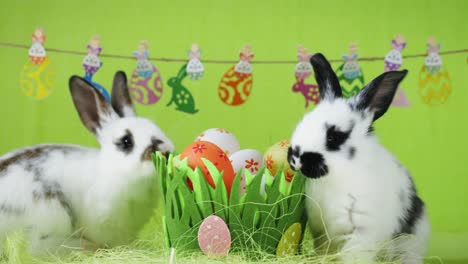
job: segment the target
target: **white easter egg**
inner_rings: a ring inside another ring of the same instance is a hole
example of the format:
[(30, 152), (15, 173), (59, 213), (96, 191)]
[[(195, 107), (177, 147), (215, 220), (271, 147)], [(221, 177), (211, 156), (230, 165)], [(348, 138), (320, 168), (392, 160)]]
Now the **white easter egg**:
[(212, 128), (205, 131), (198, 136), (195, 141), (207, 141), (212, 143), (216, 145), (224, 151), (228, 156), (240, 150), (240, 146), (238, 140), (233, 134), (226, 130), (221, 128)]
[(230, 232), (226, 224), (223, 219), (215, 215), (211, 215), (204, 219), (202, 223), (199, 228), (198, 235), (198, 242), (201, 250), (207, 255), (213, 257), (220, 257), (227, 256), (230, 249), (231, 243), (231, 237)]
[[(230, 157), (231, 163), (236, 174), (241, 170), (242, 170), (241, 186), (240, 191), (241, 195), (245, 193), (246, 185), (245, 170), (248, 170), (252, 175), (256, 175), (259, 170), (264, 166), (264, 160), (263, 156), (259, 151), (252, 149), (244, 149), (233, 153)], [(264, 191), (265, 179), (262, 179), (262, 192)]]

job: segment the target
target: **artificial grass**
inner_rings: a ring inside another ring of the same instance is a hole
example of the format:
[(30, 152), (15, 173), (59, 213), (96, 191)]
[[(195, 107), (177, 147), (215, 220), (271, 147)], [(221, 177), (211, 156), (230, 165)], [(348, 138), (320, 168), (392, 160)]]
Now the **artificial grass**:
[[(78, 264), (90, 263), (97, 264), (116, 264), (133, 263), (137, 264), (148, 263), (170, 263), (170, 251), (167, 247), (164, 238), (161, 217), (162, 208), (158, 208), (153, 217), (140, 233), (139, 240), (130, 245), (109, 249), (101, 249), (95, 252), (75, 251), (67, 255), (58, 256), (50, 255), (38, 257), (34, 257), (28, 254), (25, 241), (20, 231), (8, 237), (4, 244), (4, 251), (6, 256), (0, 261), (0, 263), (17, 264), (21, 263), (30, 264), (42, 263), (47, 264), (57, 264), (61, 263)], [(303, 253), (300, 255), (277, 258), (275, 255), (269, 254), (262, 251), (253, 252), (240, 252), (230, 253), (226, 258), (209, 258), (200, 251), (195, 252), (191, 251), (185, 251), (176, 252), (175, 257), (175, 263), (237, 263), (241, 264), (248, 263), (330, 263), (334, 256), (322, 257), (316, 256), (312, 249), (313, 242), (310, 235), (306, 235), (303, 246)], [(249, 256), (255, 255), (254, 259)]]
[[(296, 243), (300, 242), (306, 222), (303, 188), (306, 178), (297, 173), (289, 185), (281, 168), (273, 178), (265, 167), (258, 170), (257, 175), (264, 175), (254, 177), (245, 169), (246, 187), (243, 195), (241, 191), (241, 183), (242, 171), (239, 171), (233, 180), (230, 194), (229, 195), (222, 174), (210, 160), (202, 159), (210, 175), (216, 184), (216, 188), (210, 185), (199, 167), (195, 169), (189, 167), (187, 158), (182, 161), (170, 155), (168, 159), (159, 152), (152, 157), (161, 182), (164, 210), (164, 228), (168, 247), (199, 251), (197, 236), (199, 225), (209, 216), (214, 214), (223, 219), (229, 227), (231, 238), (231, 251), (241, 251), (248, 255), (256, 255), (256, 251), (264, 251), (272, 254), (276, 253), (278, 244), (288, 228), (295, 224), (299, 226), (298, 234)], [(282, 250), (289, 251), (293, 253), (297, 251), (291, 240)], [(192, 187), (188, 186), (187, 181), (191, 182)], [(262, 188), (263, 178), (265, 183)]]
[[(101, 249), (95, 252), (74, 251), (67, 255), (57, 256), (52, 255), (42, 256), (31, 256), (26, 249), (27, 246), (21, 232), (14, 233), (13, 235), (9, 236), (3, 245), (5, 255), (0, 260), (0, 264), (102, 264), (135, 264), (158, 263), (170, 263), (170, 251), (165, 242), (162, 225), (162, 214), (163, 210), (160, 206), (155, 212), (154, 216), (142, 230), (139, 235), (139, 239), (130, 245), (111, 249)], [(200, 252), (176, 252), (175, 257), (175, 263), (235, 263), (239, 264), (258, 263), (264, 263), (266, 262), (274, 264), (301, 263), (322, 264), (327, 263), (337, 263), (335, 256), (317, 256), (313, 249), (313, 241), (309, 231), (310, 230), (306, 230), (302, 246), (301, 252), (294, 256), (280, 257), (260, 251), (254, 252), (236, 252), (230, 253), (226, 258), (213, 259), (206, 256)], [(427, 257), (424, 263), (464, 264), (468, 263), (468, 260), (445, 260), (435, 257)], [(251, 258), (248, 253), (255, 253), (255, 259)], [(388, 264), (397, 264), (393, 262), (387, 262)]]
[[(30, 256), (26, 250), (26, 244), (21, 232), (16, 233), (8, 237), (3, 246), (5, 255), (0, 261), (1, 264), (95, 264), (128, 264), (165, 263), (170, 263), (170, 251), (167, 247), (164, 238), (161, 217), (163, 209), (159, 207), (155, 212), (154, 216), (142, 230), (139, 235), (139, 239), (130, 245), (109, 249), (101, 249), (95, 252), (74, 251), (67, 255), (58, 256), (50, 255), (37, 257), (39, 256)], [(313, 242), (309, 230), (306, 230), (302, 246), (301, 252), (295, 256), (280, 257), (260, 251), (254, 252), (237, 252), (229, 253), (228, 257), (214, 259), (208, 257), (200, 252), (176, 252), (175, 257), (175, 263), (235, 263), (239, 264), (258, 263), (270, 263), (274, 264), (301, 263), (321, 264), (328, 263), (338, 263), (334, 255), (326, 256), (317, 256), (313, 249)], [(467, 260), (458, 260), (448, 261), (442, 260), (436, 257), (430, 257), (426, 259), (425, 263), (466, 264)], [(379, 262), (381, 263), (396, 264), (396, 262)], [(255, 255), (255, 258), (251, 258), (250, 255)]]

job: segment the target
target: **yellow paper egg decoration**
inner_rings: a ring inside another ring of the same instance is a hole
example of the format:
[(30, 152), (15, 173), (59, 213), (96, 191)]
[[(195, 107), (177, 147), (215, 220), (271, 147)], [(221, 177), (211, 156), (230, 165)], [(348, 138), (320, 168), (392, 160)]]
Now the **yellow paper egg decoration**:
[(29, 59), (28, 60), (23, 67), (20, 78), (20, 87), (22, 92), (27, 96), (39, 100), (45, 98), (52, 92), (56, 71), (51, 66), (51, 62), (47, 55), (46, 51), (43, 44), (46, 38), (43, 27), (37, 27), (32, 37), (33, 44), (28, 52)]
[(282, 257), (282, 256), (286, 256), (293, 255), (297, 253), (302, 236), (302, 225), (299, 223), (295, 223), (288, 227), (288, 228), (284, 233), (279, 242), (278, 247), (277, 245), (276, 255)]
[(441, 46), (436, 42), (434, 37), (430, 37), (427, 42), (427, 48), (428, 54), (422, 67), (419, 77), (419, 87), (418, 92), (423, 102), (431, 106), (434, 106), (444, 104), (448, 99), (452, 91), (452, 87), (450, 77), (447, 69), (443, 66), (442, 59), (438, 53)]
[(43, 99), (49, 95), (52, 91), (52, 87), (54, 86), (54, 82), (56, 71), (50, 67), (50, 59), (46, 57), (39, 65), (29, 60), (26, 63), (23, 68), (20, 79), (20, 84), (21, 90), (26, 96), (31, 97), (38, 100)]
[(287, 158), (288, 149), (290, 146), (289, 140), (283, 140), (278, 142), (269, 148), (266, 152), (264, 156), (265, 162), (267, 168), (273, 176), (277, 174), (281, 166), (283, 166), (283, 172), (285, 176), (287, 182), (291, 182), (295, 174), (289, 165)]

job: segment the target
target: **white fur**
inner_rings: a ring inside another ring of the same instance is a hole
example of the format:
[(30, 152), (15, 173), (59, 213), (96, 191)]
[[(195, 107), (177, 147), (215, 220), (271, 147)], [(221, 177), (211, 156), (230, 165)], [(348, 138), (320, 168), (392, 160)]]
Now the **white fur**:
[[(307, 180), (305, 192), (308, 196), (306, 205), (310, 226), (314, 236), (316, 247), (323, 253), (338, 253), (345, 263), (366, 263), (374, 261), (379, 252), (387, 256), (393, 254), (405, 263), (420, 263), (425, 251), (430, 229), (426, 214), (417, 222), (415, 235), (389, 242), (399, 227), (399, 218), (404, 216), (408, 201), (402, 201), (400, 197), (408, 198), (411, 186), (411, 180), (408, 176), (406, 170), (377, 140), (374, 135), (368, 135), (367, 130), (372, 122), (373, 113), (353, 111), (348, 103), (343, 99), (334, 99), (326, 98), (311, 112), (306, 114), (295, 130), (291, 140), (291, 146), (300, 146), (302, 152), (316, 152), (322, 154), (329, 169), (328, 174), (320, 178)], [(326, 136), (325, 123), (335, 125), (342, 131), (347, 131), (353, 126), (351, 134), (339, 151), (327, 151), (325, 146)], [(350, 159), (349, 150), (352, 146), (356, 151), (354, 157)], [(295, 159), (294, 164), (297, 170), (301, 167), (299, 160)], [(383, 250), (386, 243), (392, 243)]]
[[(152, 161), (142, 159), (142, 153), (151, 143), (152, 138), (156, 138), (164, 142), (158, 146), (162, 152), (174, 150), (173, 142), (152, 121), (134, 116), (133, 109), (129, 108), (124, 111), (130, 116), (121, 118), (114, 112), (101, 118), (101, 128), (95, 133), (102, 149), (95, 149), (72, 145), (40, 145), (15, 151), (0, 157), (0, 166), (5, 160), (27, 151), (45, 147), (51, 150), (44, 155), (19, 161), (0, 171), (0, 243), (11, 232), (21, 229), (25, 231), (32, 253), (42, 253), (46, 250), (57, 252), (61, 245), (80, 248), (83, 242), (100, 247), (122, 245), (136, 238), (137, 232), (153, 213), (157, 200), (158, 186)], [(131, 153), (126, 154), (118, 150), (115, 143), (127, 130), (131, 131), (135, 144)], [(51, 184), (58, 189), (53, 189), (54, 196), (37, 199), (33, 193), (44, 193), (44, 184)], [(72, 215), (56, 196), (60, 191), (71, 210)], [(67, 151), (51, 149), (59, 146)], [(38, 175), (36, 170), (40, 170), (40, 180)]]

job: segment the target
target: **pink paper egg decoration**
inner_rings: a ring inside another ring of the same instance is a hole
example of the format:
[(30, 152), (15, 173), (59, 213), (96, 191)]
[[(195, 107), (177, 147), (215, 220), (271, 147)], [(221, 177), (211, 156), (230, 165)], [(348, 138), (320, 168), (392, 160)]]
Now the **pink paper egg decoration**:
[(211, 215), (204, 219), (199, 228), (198, 235), (198, 240), (199, 246), (203, 253), (211, 257), (224, 257), (228, 255), (231, 245), (231, 235), (227, 225), (223, 220), (223, 219), (215, 215)]
[[(246, 190), (246, 184), (247, 184), (246, 180), (245, 171), (249, 171), (250, 174), (255, 175), (257, 174), (259, 170), (263, 167), (264, 163), (263, 155), (259, 151), (252, 149), (244, 149), (233, 153), (230, 157), (231, 163), (236, 174), (241, 170), (242, 170), (240, 185), (240, 194), (243, 195)], [(264, 190), (264, 185), (265, 183), (263, 178), (262, 183), (262, 193)]]

